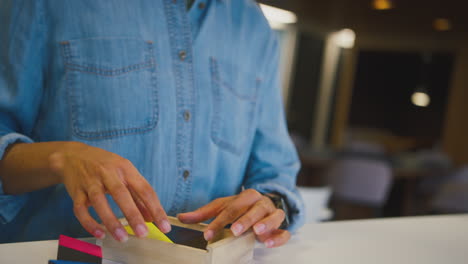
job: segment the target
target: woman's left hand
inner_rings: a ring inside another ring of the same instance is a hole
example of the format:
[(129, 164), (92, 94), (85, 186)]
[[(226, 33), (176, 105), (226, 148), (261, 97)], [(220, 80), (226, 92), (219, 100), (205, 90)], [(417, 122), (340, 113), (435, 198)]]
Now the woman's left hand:
[(252, 227), (257, 239), (269, 248), (281, 246), (287, 242), (290, 238), (290, 231), (279, 229), (285, 218), (285, 211), (276, 208), (271, 199), (261, 194), (257, 191), (253, 189), (247, 189), (237, 195), (227, 197), (219, 198), (204, 206), (192, 212), (184, 213), (178, 215), (179, 220), (184, 223), (199, 223), (210, 219), (215, 218), (207, 227), (204, 233), (205, 240), (210, 240), (214, 238), (216, 233), (223, 229), (226, 225), (231, 224), (231, 230), (235, 236), (239, 236)]

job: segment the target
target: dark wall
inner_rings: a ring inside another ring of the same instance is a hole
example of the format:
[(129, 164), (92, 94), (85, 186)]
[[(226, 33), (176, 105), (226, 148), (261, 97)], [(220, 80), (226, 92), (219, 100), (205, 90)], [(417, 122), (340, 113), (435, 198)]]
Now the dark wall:
[[(449, 88), (453, 62), (453, 55), (444, 53), (434, 53), (430, 62), (427, 67), (421, 67), (424, 65), (423, 58), (420, 53), (389, 52), (375, 51), (361, 51), (359, 55), (358, 64), (353, 93), (350, 116), (350, 127), (365, 127), (385, 129), (399, 136), (417, 137), (437, 141), (441, 135)], [(429, 107), (417, 107), (411, 103), (411, 96), (421, 82), (427, 83), (427, 88), (431, 101)]]
[(299, 37), (297, 56), (294, 76), (293, 77), (292, 89), (290, 92), (290, 97), (288, 113), (288, 124), (290, 131), (295, 133), (301, 136), (305, 139), (310, 139), (317, 97), (317, 93), (318, 89), (324, 44), (324, 40), (319, 37), (306, 33), (301, 33)]

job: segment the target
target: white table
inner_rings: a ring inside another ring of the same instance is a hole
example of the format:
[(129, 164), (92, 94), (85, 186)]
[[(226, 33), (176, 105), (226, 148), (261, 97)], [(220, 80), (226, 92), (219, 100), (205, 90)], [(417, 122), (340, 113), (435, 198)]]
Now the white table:
[[(311, 224), (304, 226), (292, 239), (287, 245), (276, 249), (265, 249), (259, 244), (255, 252), (255, 263), (290, 264), (299, 263), (332, 264), (344, 263), (349, 264), (424, 264), (457, 263), (464, 264), (468, 263), (468, 215), (452, 215), (450, 216), (414, 217), (377, 220), (348, 221)], [(0, 244), (0, 263), (10, 264), (15, 263), (40, 264), (46, 264), (48, 259), (56, 258), (57, 241), (33, 242), (5, 244)]]

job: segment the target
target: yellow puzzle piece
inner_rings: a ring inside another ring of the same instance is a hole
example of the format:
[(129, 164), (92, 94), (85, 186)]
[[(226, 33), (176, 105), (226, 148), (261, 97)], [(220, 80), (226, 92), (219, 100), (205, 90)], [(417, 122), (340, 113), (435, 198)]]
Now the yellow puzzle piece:
[[(148, 223), (145, 223), (148, 228), (148, 234), (147, 238), (159, 240), (171, 243), (175, 243), (171, 240), (162, 232), (152, 223), (150, 222), (146, 222)], [(135, 235), (132, 229), (129, 225), (125, 225), (124, 227), (127, 232), (131, 235)]]

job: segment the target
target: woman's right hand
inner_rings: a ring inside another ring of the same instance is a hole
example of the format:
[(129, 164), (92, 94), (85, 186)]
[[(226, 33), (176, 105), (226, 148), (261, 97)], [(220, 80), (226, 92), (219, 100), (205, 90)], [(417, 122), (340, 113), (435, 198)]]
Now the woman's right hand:
[(61, 179), (73, 201), (75, 215), (83, 227), (91, 234), (101, 239), (105, 236), (104, 228), (93, 219), (88, 210), (90, 206), (94, 208), (106, 228), (116, 240), (124, 242), (128, 239), (128, 235), (110, 207), (105, 194), (110, 194), (118, 205), (137, 236), (144, 237), (149, 233), (144, 221), (154, 222), (162, 232), (169, 232), (171, 228), (166, 214), (154, 190), (146, 180), (133, 165), (130, 161), (118, 155), (99, 148), (76, 142), (70, 142), (67, 148), (49, 155), (49, 166)]

